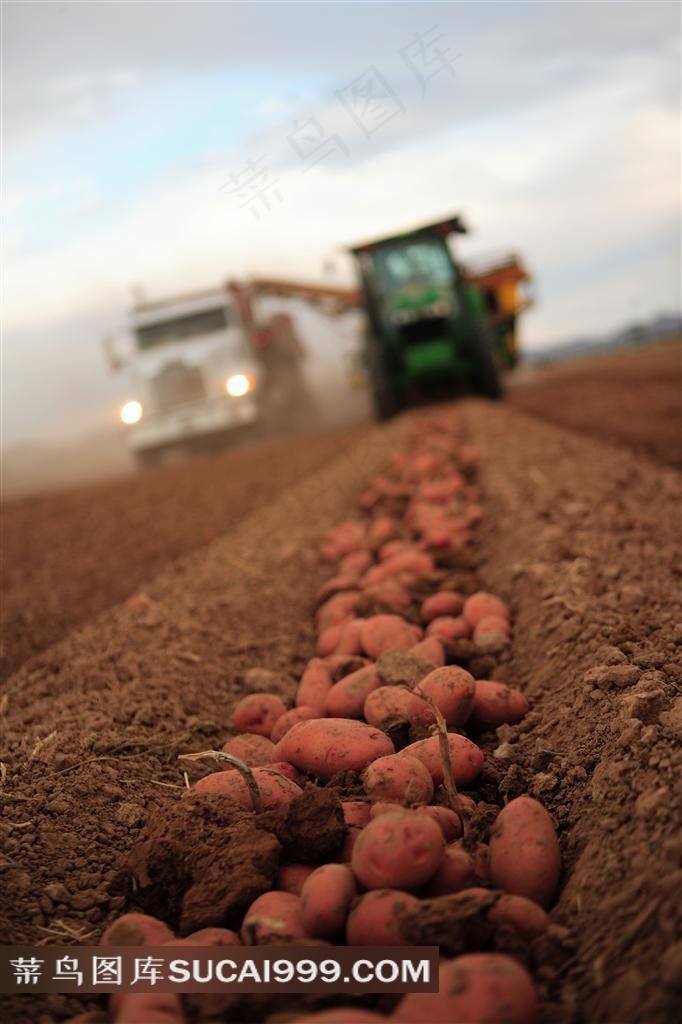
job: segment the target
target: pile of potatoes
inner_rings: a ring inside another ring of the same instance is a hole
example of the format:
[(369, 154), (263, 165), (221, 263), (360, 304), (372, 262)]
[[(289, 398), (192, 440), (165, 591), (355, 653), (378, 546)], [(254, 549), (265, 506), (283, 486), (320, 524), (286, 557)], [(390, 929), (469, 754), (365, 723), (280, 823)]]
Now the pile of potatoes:
[[(475, 808), (475, 782), (484, 765), (484, 753), (469, 735), (521, 720), (529, 708), (521, 691), (494, 679), (478, 679), (450, 659), (454, 641), (469, 640), (482, 655), (503, 651), (509, 642), (512, 616), (501, 598), (483, 591), (467, 595), (439, 587), (441, 561), (467, 548), (483, 512), (473, 475), (476, 449), (460, 442), (450, 417), (424, 432), (410, 453), (395, 453), (386, 472), (376, 477), (359, 498), (361, 517), (339, 523), (323, 539), (320, 556), (335, 569), (318, 594), (316, 652), (301, 675), (293, 708), (273, 693), (252, 693), (238, 702), (231, 717), (236, 733), (222, 748), (249, 768), (251, 780), (231, 764), (193, 783), (194, 793), (229, 795), (249, 811), (255, 782), (263, 809), (279, 808), (301, 792), (306, 781), (325, 786), (347, 772), (355, 773), (361, 789), (342, 804), (348, 833), (336, 864), (281, 864), (275, 889), (258, 897), (246, 912), (239, 933), (213, 927), (179, 940), (160, 922), (142, 915), (128, 915), (111, 925), (101, 941), (112, 946), (123, 941), (156, 944), (228, 945), (300, 940), (357, 945), (405, 945), (400, 916), (419, 907), (420, 900), (460, 892), (489, 901), (491, 890), (499, 895), (488, 911), (490, 918), (511, 926), (528, 942), (546, 930), (560, 872), (559, 848), (552, 819), (539, 802), (525, 795), (511, 801), (498, 813), (487, 844), (464, 845), (467, 820)], [(532, 980), (520, 964), (505, 954), (473, 952), (442, 963), (440, 993), (406, 995), (389, 1018), (392, 1023), (533, 1024), (538, 1001)], [(121, 996), (114, 1011), (115, 1024), (183, 1020), (176, 996), (158, 996), (166, 1008), (142, 1010), (137, 996)], [(386, 685), (382, 678), (380, 657), (394, 651), (414, 655), (427, 669), (415, 684)], [(296, 1018), (292, 1024), (371, 1024), (388, 1018), (365, 1010), (346, 1008)], [(412, 740), (396, 750), (396, 722), (408, 729)]]

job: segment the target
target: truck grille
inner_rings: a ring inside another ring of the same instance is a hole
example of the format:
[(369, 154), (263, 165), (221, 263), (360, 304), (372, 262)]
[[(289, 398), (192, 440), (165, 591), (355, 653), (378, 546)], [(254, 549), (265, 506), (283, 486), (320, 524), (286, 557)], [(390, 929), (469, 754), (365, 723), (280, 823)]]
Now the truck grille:
[(197, 367), (186, 364), (180, 361), (167, 364), (150, 382), (155, 400), (157, 412), (167, 411), (184, 404), (204, 398), (206, 394), (203, 378), (201, 372)]

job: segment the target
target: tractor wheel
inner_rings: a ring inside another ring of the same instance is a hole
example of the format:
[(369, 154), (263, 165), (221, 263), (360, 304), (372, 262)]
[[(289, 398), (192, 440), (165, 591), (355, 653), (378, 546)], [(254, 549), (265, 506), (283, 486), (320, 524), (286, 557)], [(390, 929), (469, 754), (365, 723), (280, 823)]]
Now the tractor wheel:
[(401, 411), (403, 403), (393, 384), (386, 360), (377, 343), (372, 339), (368, 339), (366, 346), (367, 366), (373, 409), (376, 418), (381, 421), (389, 419)]
[(502, 398), (503, 392), (498, 368), (495, 361), (493, 338), (488, 326), (481, 322), (474, 324), (472, 336), (472, 353), (475, 364), (472, 382), (476, 393), (492, 399)]

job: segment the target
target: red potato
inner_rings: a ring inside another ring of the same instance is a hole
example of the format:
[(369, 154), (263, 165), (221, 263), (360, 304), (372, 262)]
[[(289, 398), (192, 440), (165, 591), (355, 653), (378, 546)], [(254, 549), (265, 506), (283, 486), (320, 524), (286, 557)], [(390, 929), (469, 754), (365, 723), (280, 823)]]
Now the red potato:
[(350, 619), (339, 627), (338, 639), (337, 639), (332, 653), (350, 655), (360, 655), (362, 652), (361, 637), (361, 629), (365, 619), (358, 618), (356, 619)]
[(358, 900), (351, 910), (346, 925), (346, 941), (348, 945), (395, 946), (408, 944), (401, 934), (399, 920), (400, 915), (403, 911), (416, 909), (420, 901), (413, 895), (394, 889), (379, 889), (367, 893)]
[(363, 774), (363, 784), (365, 791), (370, 798), (398, 802), (406, 804), (426, 804), (433, 798), (434, 787), (430, 773), (423, 763), (416, 758), (400, 753), (385, 756), (376, 760), (366, 768)]
[(493, 953), (476, 953), (462, 956), (450, 961), (442, 962), (439, 972), (439, 991), (435, 993), (409, 993), (398, 1005), (391, 1019), (393, 1024), (415, 1024), (422, 1021), (431, 1024), (535, 1024), (538, 1019), (538, 999), (532, 979), (521, 965), (509, 956)]
[(396, 551), (382, 562), (383, 567), (387, 575), (398, 576), (405, 574), (412, 576), (416, 579), (420, 579), (433, 573), (435, 568), (433, 558), (428, 554), (415, 548), (407, 548), (400, 551)]
[(288, 710), (281, 699), (273, 694), (260, 692), (251, 694), (241, 699), (235, 707), (232, 716), (232, 722), (235, 728), (241, 732), (261, 735), (269, 737), (275, 722)]
[(308, 663), (299, 683), (295, 702), (298, 707), (312, 707), (323, 713), (325, 698), (333, 684), (330, 667), (320, 658), (313, 658)]
[(192, 933), (183, 938), (174, 939), (163, 945), (170, 946), (186, 946), (207, 947), (230, 946), (241, 945), (241, 941), (237, 933), (229, 929), (217, 927), (208, 927)]
[(480, 621), (474, 630), (472, 638), (477, 647), (484, 653), (493, 654), (504, 650), (509, 644), (510, 627), (505, 619), (495, 616), (488, 616)]
[(362, 828), (369, 822), (371, 815), (371, 809), (372, 805), (368, 802), (355, 800), (342, 802), (342, 808), (345, 824), (356, 826)]
[(344, 556), (339, 563), (339, 569), (345, 576), (357, 578), (363, 574), (371, 565), (373, 561), (371, 553), (367, 550), (361, 549)]
[(479, 637), (489, 634), (501, 633), (508, 637), (511, 633), (511, 627), (508, 619), (504, 617), (492, 615), (483, 618), (479, 621), (474, 630), (473, 637), (475, 641)]
[(449, 808), (437, 805), (429, 805), (416, 808), (419, 813), (425, 814), (431, 817), (439, 824), (445, 840), (449, 843), (459, 838), (462, 834), (463, 830), (461, 818), (457, 812)]
[(424, 677), (414, 690), (414, 694), (410, 706), (410, 720), (421, 727), (426, 727), (437, 721), (433, 708), (420, 697), (429, 697), (441, 713), (448, 727), (459, 727), (467, 721), (474, 705), (475, 683), (473, 676), (462, 668), (455, 666), (445, 666), (434, 670)]
[(300, 773), (292, 765), (287, 762), (281, 761), (275, 761), (263, 766), (284, 776), (299, 785), (301, 781)]
[(428, 636), (410, 649), (410, 653), (414, 654), (430, 662), (439, 667), (445, 666), (446, 661), (445, 652), (441, 641), (436, 637), (432, 636)]
[(471, 627), (475, 628), (482, 619), (491, 616), (498, 616), (508, 620), (511, 616), (505, 602), (493, 595), (483, 591), (472, 594), (465, 602), (463, 612), (464, 617)]
[[(272, 763), (275, 752), (275, 745), (268, 737), (254, 733), (245, 733), (231, 738), (223, 745), (222, 750), (237, 758), (250, 767), (261, 766)], [(223, 761), (223, 770), (238, 770), (232, 765)]]
[(146, 993), (125, 992), (120, 994), (120, 998), (116, 1002), (116, 1009), (113, 1019), (115, 1024), (185, 1024), (186, 1019), (182, 1007), (180, 997), (173, 993), (150, 992)]
[(370, 820), (375, 818), (382, 814), (403, 810), (403, 805), (399, 803), (391, 801), (379, 801), (372, 803), (370, 811)]
[[(278, 772), (267, 767), (253, 768), (253, 776), (261, 797), (263, 809), (277, 808), (289, 803), (293, 797), (303, 792), (297, 784)], [(251, 794), (243, 777), (238, 771), (228, 772), (220, 771), (204, 777), (193, 784), (191, 792), (207, 795), (221, 795), (228, 796), (237, 801), (247, 810), (253, 810)]]
[(342, 591), (335, 594), (319, 607), (315, 615), (315, 620), (318, 630), (323, 631), (331, 626), (339, 625), (353, 617), (355, 609), (358, 603), (360, 596), (357, 590)]
[(354, 846), (351, 865), (358, 880), (368, 889), (396, 888), (409, 890), (421, 886), (434, 875), (440, 864), (445, 846), (445, 841), (440, 827), (433, 819), (409, 810), (401, 810), (381, 815), (374, 819), (363, 829)]
[(409, 720), (408, 708), (412, 699), (412, 693), (400, 686), (379, 686), (366, 697), (363, 709), (363, 716), (368, 723), (373, 725), (378, 724), (392, 718), (399, 718)]
[(353, 873), (347, 864), (328, 864), (317, 868), (306, 880), (301, 891), (301, 920), (308, 936), (323, 938), (332, 938), (342, 931), (345, 925), (351, 903), (357, 894), (357, 887)]
[(522, 796), (509, 802), (498, 815), (491, 831), (489, 846), (489, 863), (490, 877), (494, 885), (508, 893), (524, 896), (544, 907), (549, 906), (555, 894), (560, 872), (560, 850), (552, 818), (539, 802), (530, 797)]
[(300, 770), (317, 776), (326, 781), (338, 772), (347, 771), (361, 771), (369, 764), (378, 758), (394, 752), (393, 744), (386, 734), (364, 723), (349, 719), (323, 719), (300, 723), (287, 732), (277, 746), (278, 755), (291, 763)]
[(459, 616), (464, 606), (464, 596), (454, 591), (440, 591), (424, 599), (420, 613), (423, 622), (428, 623), (436, 618), (445, 617)]
[(488, 918), (494, 921), (511, 926), (525, 939), (529, 941), (536, 937), (545, 933), (551, 924), (551, 920), (548, 914), (535, 902), (519, 895), (503, 894), (488, 913)]
[(324, 663), (328, 668), (331, 674), (332, 682), (336, 682), (365, 665), (372, 664), (371, 660), (363, 656), (343, 654), (331, 654), (324, 659)]
[(390, 579), (364, 588), (364, 592), (365, 596), (397, 612), (402, 612), (408, 610), (412, 602), (411, 593), (404, 587), (395, 581)]
[(476, 680), (472, 712), (470, 718), (470, 724), (475, 727), (492, 729), (504, 724), (514, 724), (522, 720), (529, 708), (528, 702), (523, 694), (519, 690), (502, 683), (491, 680)]
[(470, 634), (470, 628), (467, 622), (461, 617), (457, 617), (441, 616), (434, 619), (430, 622), (426, 629), (426, 633), (427, 637), (432, 637), (444, 640), (453, 640), (463, 638), (468, 638)]
[(471, 856), (461, 847), (457, 845), (448, 845), (445, 850), (443, 858), (437, 871), (427, 884), (424, 894), (433, 897), (460, 891), (476, 886), (480, 883)]
[(399, 616), (386, 614), (373, 616), (364, 620), (360, 635), (362, 646), (366, 654), (373, 658), (377, 658), (383, 652), (394, 649), (407, 650), (422, 639), (421, 632), (419, 628), (408, 623)]
[(377, 1014), (367, 1010), (356, 1007), (342, 1007), (326, 1010), (289, 1020), (287, 1024), (386, 1024), (387, 1018), (383, 1015)]
[(173, 940), (175, 936), (165, 923), (151, 916), (140, 913), (129, 913), (120, 917), (107, 926), (99, 941), (101, 946), (149, 946), (162, 945)]
[(341, 849), (340, 858), (343, 863), (351, 863), (353, 850), (356, 842), (362, 831), (362, 827), (353, 826), (349, 826)]
[(392, 539), (396, 538), (400, 531), (399, 524), (392, 517), (385, 515), (379, 515), (371, 523), (368, 532), (368, 540), (372, 548), (377, 548)]
[(280, 866), (275, 881), (275, 889), (300, 896), (303, 885), (305, 881), (309, 876), (315, 870), (313, 866), (300, 864), (289, 864)]
[(409, 550), (413, 547), (407, 541), (401, 540), (393, 540), (383, 544), (379, 551), (379, 558), (382, 563), (397, 553)]
[(319, 658), (324, 658), (335, 653), (341, 637), (342, 628), (341, 625), (335, 625), (325, 629), (319, 634), (316, 645), (316, 653)]
[[(448, 733), (448, 743), (454, 780), (457, 787), (464, 787), (474, 780), (480, 772), (483, 764), (483, 754), (479, 747), (466, 738), (457, 734)], [(435, 735), (426, 739), (418, 741), (406, 747), (402, 752), (421, 759), (430, 772), (436, 786), (443, 784), (443, 765), (441, 759), (439, 735)]]
[(274, 755), (274, 746), (292, 726), (299, 722), (313, 719), (321, 717), (319, 711), (311, 706), (300, 705), (288, 711), (278, 719), (273, 728), (271, 734), (271, 741), (273, 745), (273, 757)]
[(258, 897), (251, 905), (245, 914), (241, 930), (241, 940), (246, 945), (256, 945), (275, 938), (288, 939), (299, 939), (308, 937), (301, 920), (301, 898), (289, 892), (271, 890)]
[(366, 699), (370, 693), (380, 687), (381, 682), (376, 669), (372, 664), (358, 670), (345, 677), (335, 684), (329, 692), (325, 702), (325, 712), (329, 717), (358, 719), (363, 717), (363, 710)]

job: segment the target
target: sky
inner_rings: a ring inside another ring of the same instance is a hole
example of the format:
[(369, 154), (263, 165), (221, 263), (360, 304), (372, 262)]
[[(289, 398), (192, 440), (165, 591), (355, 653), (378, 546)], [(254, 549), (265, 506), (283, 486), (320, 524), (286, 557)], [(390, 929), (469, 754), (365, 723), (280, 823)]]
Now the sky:
[(680, 307), (680, 7), (670, 2), (516, 3), (332, 3), (4, 2), (3, 9), (3, 244), (2, 443), (71, 437), (112, 423), (122, 387), (105, 365), (100, 338), (123, 332), (134, 289), (151, 298), (221, 283), (226, 277), (259, 274), (351, 284), (354, 272), (345, 245), (461, 210), (472, 231), (459, 245), (461, 255), (517, 249), (535, 275), (537, 303), (523, 323), (523, 343), (528, 350), (607, 330)]

